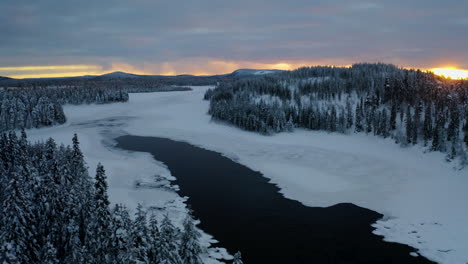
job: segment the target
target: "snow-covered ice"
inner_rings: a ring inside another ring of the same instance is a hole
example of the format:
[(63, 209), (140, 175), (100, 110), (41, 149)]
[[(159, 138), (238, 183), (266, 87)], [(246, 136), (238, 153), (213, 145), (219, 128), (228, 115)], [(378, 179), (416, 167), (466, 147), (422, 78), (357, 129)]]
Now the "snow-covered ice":
[[(108, 174), (110, 198), (113, 203), (124, 203), (133, 209), (138, 202), (156, 208), (167, 208), (172, 216), (185, 214), (184, 200), (173, 191), (163, 188), (135, 188), (135, 182), (151, 182), (155, 175), (170, 179), (170, 172), (147, 153), (130, 153), (112, 148), (112, 138), (124, 134), (164, 137), (187, 142), (201, 147), (219, 152), (232, 159), (262, 173), (278, 186), (286, 197), (297, 200), (308, 206), (328, 206), (342, 202), (350, 202), (385, 214), (384, 219), (375, 223), (376, 233), (384, 236), (385, 240), (403, 243), (415, 247), (419, 254), (441, 263), (452, 264), (464, 264), (468, 262), (468, 169), (460, 171), (452, 168), (454, 164), (446, 163), (441, 153), (426, 153), (419, 147), (401, 148), (391, 140), (365, 135), (345, 135), (296, 129), (294, 133), (283, 133), (271, 136), (266, 136), (244, 131), (224, 123), (213, 122), (207, 114), (208, 102), (202, 100), (204, 92), (210, 87), (193, 87), (193, 91), (183, 92), (131, 94), (129, 102), (101, 105), (64, 106), (68, 121), (65, 125), (28, 131), (30, 138), (37, 139), (52, 137), (59, 141), (70, 145), (73, 132), (77, 132), (87, 161), (92, 174), (98, 161), (102, 162)], [(209, 236), (205, 235), (205, 243), (209, 241)]]

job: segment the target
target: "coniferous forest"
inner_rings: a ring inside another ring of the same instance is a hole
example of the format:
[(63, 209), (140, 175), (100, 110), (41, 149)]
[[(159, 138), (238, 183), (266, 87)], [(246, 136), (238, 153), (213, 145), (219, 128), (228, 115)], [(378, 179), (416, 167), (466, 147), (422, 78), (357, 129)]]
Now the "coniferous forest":
[(89, 79), (81, 77), (59, 79), (28, 79), (20, 80), (12, 79), (0, 81), (0, 132), (25, 128), (37, 128), (66, 123), (66, 117), (61, 106), (65, 104), (89, 104), (94, 103), (99, 104), (128, 101), (129, 93), (180, 91), (191, 90), (186, 85), (196, 84), (201, 85), (214, 84), (218, 81), (225, 81), (227, 78), (215, 77), (199, 77), (189, 76), (185, 77), (145, 76), (140, 76), (133, 78), (105, 78), (101, 76)]
[(210, 101), (209, 113), (213, 119), (226, 121), (243, 129), (268, 134), (286, 131), (291, 131), (294, 127), (343, 133), (362, 133), (394, 139), (396, 143), (406, 146), (421, 144), (431, 151), (438, 151), (446, 153), (447, 160), (457, 159), (462, 166), (467, 165), (468, 130), (468, 81), (446, 79), (427, 72), (399, 68), (393, 65), (379, 63), (375, 64), (361, 63), (348, 68), (342, 67), (305, 67), (292, 71), (256, 78), (245, 79), (223, 83), (205, 93), (205, 99)]
[(79, 144), (78, 137), (74, 135), (71, 146), (57, 145), (53, 139), (33, 144), (29, 143), (24, 130), (19, 137), (13, 132), (0, 134), (0, 200), (3, 204), (0, 208), (0, 264), (39, 263), (44, 264), (67, 263), (161, 263), (175, 264), (182, 263), (193, 264), (202, 263), (200, 255), (205, 250), (199, 243), (200, 234), (196, 229), (194, 221), (189, 215), (184, 222), (182, 230), (176, 227), (167, 216), (159, 223), (155, 214), (146, 210), (139, 204), (134, 216), (122, 205), (110, 206), (107, 190), (106, 174), (103, 166), (99, 163), (93, 180), (89, 175)]
[(64, 104), (82, 104), (99, 103), (122, 102), (128, 101), (128, 93), (121, 89), (80, 87), (55, 88), (47, 87), (43, 88), (35, 87), (30, 87), (26, 88), (12, 88), (0, 90), (0, 131), (5, 131), (24, 128), (27, 129), (32, 128), (36, 128), (58, 124), (62, 124), (66, 122), (66, 118), (62, 106)]
[(37, 128), (66, 123), (66, 117), (63, 110), (62, 105), (67, 104), (101, 104), (117, 102), (126, 102), (129, 98), (129, 93), (157, 92), (176, 91), (186, 91), (191, 89), (187, 87), (151, 86), (136, 87), (132, 86), (124, 88), (112, 87), (109, 80), (106, 85), (98, 86), (88, 84), (83, 86), (69, 84), (66, 86), (59, 87), (55, 86), (51, 86), (51, 83), (45, 83), (44, 86), (35, 86), (7, 88), (0, 88), (0, 131), (7, 131), (17, 129), (22, 129)]

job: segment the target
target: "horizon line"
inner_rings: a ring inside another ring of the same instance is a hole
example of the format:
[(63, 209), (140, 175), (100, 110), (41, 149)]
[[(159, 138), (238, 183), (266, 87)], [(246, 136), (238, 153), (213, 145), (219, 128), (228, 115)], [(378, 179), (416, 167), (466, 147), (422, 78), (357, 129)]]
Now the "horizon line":
[[(197, 77), (207, 77), (227, 75), (240, 70), (289, 71), (295, 70), (304, 67), (316, 67), (321, 66), (325, 67), (348, 68), (355, 64), (365, 63), (376, 64), (385, 64), (394, 65), (400, 69), (415, 70), (419, 70), (425, 72), (431, 72), (436, 75), (451, 78), (451, 76), (447, 75), (447, 71), (455, 71), (459, 73), (459, 75), (463, 73), (463, 77), (457, 77), (451, 79), (468, 79), (468, 70), (458, 68), (449, 66), (447, 67), (441, 67), (425, 68), (399, 66), (391, 63), (375, 62), (358, 62), (350, 65), (319, 64), (304, 65), (290, 69), (270, 68), (239, 68), (235, 70), (221, 73), (214, 73), (212, 74), (203, 72), (201, 73), (178, 73), (174, 72), (158, 73), (135, 73), (131, 71), (126, 71), (123, 69), (117, 69), (106, 71), (96, 71), (88, 72), (82, 71), (78, 72), (62, 73), (26, 74), (4, 75), (0, 75), (2, 77), (10, 78), (16, 80), (39, 79), (56, 79), (65, 78), (94, 77), (98, 77), (109, 74), (119, 72), (131, 75), (142, 76), (157, 76), (174, 77), (186, 75)], [(57, 65), (55, 66), (31, 66), (9, 67), (0, 67), (0, 69), (30, 68), (38, 68), (42, 67), (47, 68), (61, 67), (68, 68), (72, 68), (76, 65)], [(96, 67), (92, 65), (91, 67)]]

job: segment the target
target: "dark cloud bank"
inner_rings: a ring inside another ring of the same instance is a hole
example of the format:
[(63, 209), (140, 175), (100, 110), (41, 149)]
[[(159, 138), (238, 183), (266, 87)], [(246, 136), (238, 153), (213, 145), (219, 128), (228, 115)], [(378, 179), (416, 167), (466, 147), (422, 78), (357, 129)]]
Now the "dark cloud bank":
[(185, 62), (202, 64), (208, 61), (277, 63), (282, 62), (341, 64), (363, 61), (381, 61), (395, 63), (402, 66), (412, 66), (426, 68), (448, 65), (468, 68), (468, 1), (399, 0), (359, 2), (355, 1), (313, 1), (309, 0), (231, 1), (208, 0), (200, 1), (161, 1), (157, 0), (115, 1), (98, 1), (94, 0), (66, 1), (39, 0), (35, 1), (1, 0), (0, 5), (0, 66), (84, 64), (98, 64), (109, 70), (113, 63), (123, 63), (139, 68), (162, 70), (165, 65), (180, 65)]

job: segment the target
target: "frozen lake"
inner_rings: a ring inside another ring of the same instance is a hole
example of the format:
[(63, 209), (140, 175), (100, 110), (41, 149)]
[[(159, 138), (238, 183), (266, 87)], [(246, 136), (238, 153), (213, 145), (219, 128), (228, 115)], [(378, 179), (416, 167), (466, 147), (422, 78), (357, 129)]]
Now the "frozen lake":
[(216, 152), (203, 149), (186, 143), (158, 137), (122, 136), (117, 139), (117, 147), (127, 150), (151, 153), (156, 160), (163, 162), (177, 179), (174, 183), (180, 186), (180, 195), (189, 197), (188, 203), (194, 211), (195, 217), (201, 220), (200, 228), (220, 241), (219, 246), (226, 248), (232, 253), (241, 250), (245, 263), (400, 263), (433, 263), (422, 257), (409, 256), (415, 250), (408, 246), (395, 243), (384, 242), (381, 237), (371, 233), (375, 229), (370, 226), (383, 216), (378, 213), (346, 202), (329, 207), (306, 207), (297, 201), (288, 199), (279, 193), (279, 188), (261, 174), (229, 159)]

